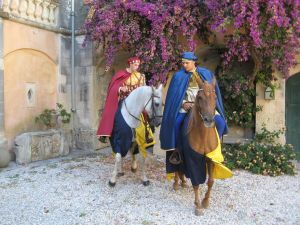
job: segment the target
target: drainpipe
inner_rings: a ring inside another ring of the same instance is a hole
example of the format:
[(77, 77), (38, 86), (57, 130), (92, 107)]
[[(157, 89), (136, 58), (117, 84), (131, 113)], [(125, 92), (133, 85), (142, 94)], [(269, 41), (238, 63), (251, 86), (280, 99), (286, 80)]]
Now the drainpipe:
[(74, 114), (72, 115), (73, 121), (73, 130), (75, 127), (74, 121), (74, 116), (76, 112), (76, 101), (75, 90), (76, 92), (75, 85), (75, 26), (74, 22), (75, 18), (75, 13), (74, 8), (75, 10), (75, 5), (74, 0), (72, 0), (71, 13), (71, 32), (72, 30), (71, 39), (71, 112)]

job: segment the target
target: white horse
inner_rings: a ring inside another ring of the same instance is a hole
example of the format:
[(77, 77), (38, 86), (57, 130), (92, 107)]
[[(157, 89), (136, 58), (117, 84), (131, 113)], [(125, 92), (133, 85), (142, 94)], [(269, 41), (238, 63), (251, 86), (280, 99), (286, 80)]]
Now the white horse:
[[(144, 110), (148, 115), (150, 125), (155, 126), (159, 126), (161, 122), (162, 118), (162, 84), (158, 88), (156, 88), (149, 86), (142, 86), (132, 91), (128, 97), (121, 103), (121, 110), (116, 113), (115, 124), (118, 119), (118, 123), (122, 125), (118, 127), (114, 126), (113, 134), (111, 138), (114, 140), (112, 146), (114, 151), (123, 147), (128, 145), (127, 144), (123, 145), (124, 142), (133, 144), (133, 138), (134, 129), (140, 125), (140, 116)], [(116, 183), (117, 177), (124, 175), (122, 168), (122, 157), (126, 156), (117, 152), (115, 155), (115, 162), (114, 169), (112, 173), (112, 176), (109, 181), (109, 186), (114, 187)], [(145, 158), (141, 156), (142, 182), (144, 186), (148, 186), (150, 182), (147, 178), (145, 164), (146, 166)], [(132, 153), (132, 161), (131, 168), (132, 172), (135, 172), (137, 168), (136, 156)], [(119, 134), (113, 137), (115, 131)], [(128, 139), (128, 133), (130, 137)], [(126, 150), (124, 154), (127, 154)]]

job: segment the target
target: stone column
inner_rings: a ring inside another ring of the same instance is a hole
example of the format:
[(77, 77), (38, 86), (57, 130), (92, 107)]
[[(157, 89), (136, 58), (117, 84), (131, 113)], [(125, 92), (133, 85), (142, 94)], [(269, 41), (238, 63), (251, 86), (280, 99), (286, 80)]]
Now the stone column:
[(3, 51), (3, 44), (4, 46), (3, 39), (3, 21), (1, 17), (0, 18), (0, 149), (7, 150), (7, 142), (4, 136), (4, 72)]

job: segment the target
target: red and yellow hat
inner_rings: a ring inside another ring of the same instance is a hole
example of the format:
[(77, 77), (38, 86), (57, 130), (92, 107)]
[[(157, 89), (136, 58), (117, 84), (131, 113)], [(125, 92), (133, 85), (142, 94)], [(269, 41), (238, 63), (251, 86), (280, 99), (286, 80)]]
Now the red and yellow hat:
[(129, 65), (135, 63), (139, 62), (140, 64), (141, 62), (141, 60), (137, 57), (130, 57), (130, 59), (129, 57), (127, 61)]

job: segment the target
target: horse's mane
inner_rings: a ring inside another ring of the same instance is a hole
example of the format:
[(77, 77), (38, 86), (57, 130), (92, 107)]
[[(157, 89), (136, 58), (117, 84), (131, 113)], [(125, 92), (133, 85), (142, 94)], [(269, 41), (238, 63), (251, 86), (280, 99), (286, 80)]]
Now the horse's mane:
[(200, 120), (197, 117), (198, 112), (197, 110), (200, 106), (198, 105), (198, 101), (195, 101), (194, 105), (191, 110), (190, 115), (189, 121), (187, 129), (187, 134), (191, 132), (194, 127), (199, 123), (196, 122)]
[[(199, 113), (201, 106), (199, 105), (199, 101), (196, 100), (199, 98), (197, 94), (196, 96), (193, 107), (192, 108), (191, 113), (187, 130), (187, 133), (190, 133), (193, 128), (197, 125), (198, 127), (199, 121)], [(199, 88), (205, 89), (204, 90), (204, 91), (208, 89), (209, 91), (210, 89), (209, 85), (215, 87), (216, 83), (216, 81), (215, 76), (213, 79), (211, 84), (210, 85), (207, 81), (203, 82), (198, 76), (196, 79), (196, 81), (198, 84)]]
[(142, 93), (144, 92), (142, 90), (151, 88), (151, 86), (148, 86), (144, 85), (146, 86), (141, 86), (135, 89), (130, 93), (128, 97), (131, 95), (136, 95), (141, 92)]

